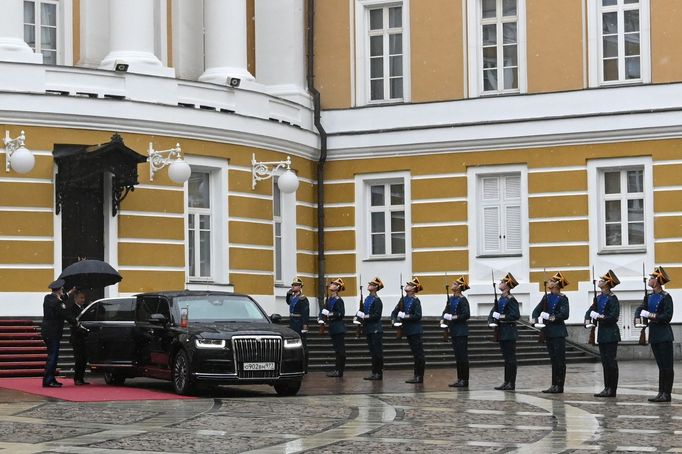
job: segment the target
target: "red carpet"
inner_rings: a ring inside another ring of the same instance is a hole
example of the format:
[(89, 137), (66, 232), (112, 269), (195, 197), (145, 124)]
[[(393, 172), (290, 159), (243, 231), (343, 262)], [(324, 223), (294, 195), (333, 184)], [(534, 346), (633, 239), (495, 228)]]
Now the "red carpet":
[(104, 384), (94, 383), (84, 386), (75, 386), (72, 381), (64, 378), (60, 380), (64, 385), (60, 388), (43, 388), (41, 378), (7, 378), (0, 380), (0, 387), (42, 396), (76, 402), (130, 401), (135, 400), (164, 400), (187, 399), (193, 397), (187, 396), (181, 396), (174, 393), (129, 386), (112, 386)]

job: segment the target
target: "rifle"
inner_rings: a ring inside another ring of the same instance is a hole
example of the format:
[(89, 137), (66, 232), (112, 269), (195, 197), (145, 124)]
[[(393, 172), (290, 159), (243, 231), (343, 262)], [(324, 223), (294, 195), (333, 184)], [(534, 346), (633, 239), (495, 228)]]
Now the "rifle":
[[(403, 312), (404, 310), (404, 292), (403, 294), (404, 287), (402, 281), (402, 274), (400, 274), (400, 285), (401, 297), (398, 304), (398, 308), (399, 312)], [(402, 339), (403, 335), (403, 327), (402, 329), (403, 322), (399, 322), (397, 321), (394, 325), (397, 329), (396, 334), (396, 338), (398, 339)]]
[[(322, 316), (323, 317), (318, 320), (319, 328), (319, 332), (320, 336), (325, 334), (326, 322), (326, 316), (322, 315)], [(325, 288), (325, 297), (324, 304), (322, 307), (322, 309), (326, 308), (329, 298), (329, 288), (327, 285)]]
[[(361, 320), (356, 316), (352, 322), (357, 325), (356, 338), (360, 338), (362, 334), (363, 330), (363, 320)], [(362, 291), (364, 286), (360, 285), (359, 288), (360, 289), (359, 310), (360, 312), (364, 312), (364, 300)], [(362, 282), (361, 274), (360, 277), (360, 282)]]
[[(593, 295), (593, 302), (591, 306), (591, 311), (596, 311), (598, 307), (597, 300), (597, 295), (596, 282), (594, 270), (594, 267), (592, 267)], [(592, 345), (596, 345), (596, 338), (595, 340), (596, 332), (596, 321), (590, 320), (591, 329), (588, 338), (588, 344)]]
[[(635, 319), (635, 326), (641, 325), (641, 329), (639, 339), (639, 345), (647, 346), (646, 331), (647, 326), (648, 328), (648, 318), (642, 318), (640, 314), (639, 320)], [(643, 287), (644, 293), (642, 307), (647, 310), (648, 304), (647, 280), (644, 261), (643, 263)], [(639, 323), (636, 322), (639, 321)]]
[[(543, 281), (544, 289), (544, 294), (542, 311), (547, 313), (548, 305), (547, 280)], [(538, 343), (543, 343), (545, 340), (546, 335), (544, 330), (541, 328), (539, 332)], [(538, 320), (539, 324), (544, 326), (544, 320), (543, 322), (542, 319)]]
[[(444, 321), (444, 319), (440, 319), (439, 327), (444, 329), (443, 332), (443, 341), (446, 342), (448, 341), (449, 333), (449, 327)], [(444, 313), (448, 311), (449, 301), (449, 287), (447, 283), (445, 285), (445, 294), (446, 298), (445, 309)]]
[[(493, 285), (494, 293), (494, 311), (497, 311), (499, 305), (498, 303), (497, 288), (494, 277), (494, 273), (492, 269), (491, 271), (492, 285)], [(493, 341), (495, 342), (499, 342), (499, 326), (497, 323), (494, 328)]]

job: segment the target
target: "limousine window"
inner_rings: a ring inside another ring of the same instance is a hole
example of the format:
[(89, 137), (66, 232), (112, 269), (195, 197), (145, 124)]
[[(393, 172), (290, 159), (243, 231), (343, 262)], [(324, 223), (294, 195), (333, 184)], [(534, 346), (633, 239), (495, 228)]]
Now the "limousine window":
[(252, 300), (246, 297), (241, 296), (223, 295), (203, 295), (194, 297), (181, 297), (176, 299), (179, 308), (187, 308), (189, 321), (226, 321), (267, 322), (266, 316)]
[(89, 306), (79, 317), (79, 321), (127, 321), (132, 320), (133, 315), (134, 299), (130, 298), (120, 298), (101, 301), (98, 301)]
[(138, 304), (137, 311), (137, 321), (148, 321), (151, 317), (152, 314), (161, 314), (165, 316), (168, 321), (171, 317), (168, 302), (164, 299), (156, 297), (145, 297), (141, 304)]

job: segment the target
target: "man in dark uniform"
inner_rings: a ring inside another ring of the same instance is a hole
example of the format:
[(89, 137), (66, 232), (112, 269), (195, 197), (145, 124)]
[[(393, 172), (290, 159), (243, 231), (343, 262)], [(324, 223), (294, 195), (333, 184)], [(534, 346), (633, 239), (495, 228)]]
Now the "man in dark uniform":
[(617, 323), (619, 318), (620, 308), (619, 300), (611, 290), (620, 283), (614, 271), (610, 270), (602, 276), (597, 284), (601, 291), (593, 304), (587, 311), (585, 315), (586, 326), (591, 326), (590, 320), (594, 320), (597, 325), (597, 338), (603, 370), (605, 388), (599, 393), (593, 395), (596, 397), (616, 397), (619, 375), (619, 370), (616, 358), (618, 343), (621, 339), (620, 334), (620, 329)]
[(446, 321), (448, 325), (456, 361), (457, 373), (458, 380), (447, 386), (458, 388), (468, 388), (469, 374), (468, 343), (468, 320), (470, 317), (470, 310), (468, 300), (462, 293), (470, 288), (465, 277), (461, 276), (452, 283), (452, 288), (453, 296), (450, 297), (441, 317)]
[(363, 378), (366, 380), (383, 380), (383, 329), (381, 321), (383, 306), (382, 302), (376, 293), (385, 286), (379, 277), (376, 277), (366, 285), (370, 294), (364, 300), (363, 311), (358, 311), (356, 315), (363, 323), (369, 349), (372, 360), (372, 372), (370, 376)]
[(422, 314), (422, 310), (420, 300), (416, 297), (416, 293), (424, 289), (417, 277), (413, 277), (412, 280), (405, 284), (405, 295), (392, 312), (391, 317), (393, 323), (398, 323), (402, 322), (404, 334), (407, 336), (408, 342), (414, 358), (414, 378), (406, 380), (406, 383), (415, 384), (423, 383), (423, 378), (425, 367), (425, 356), (422, 337), (423, 331), (421, 322)]
[(84, 380), (84, 375), (87, 362), (86, 338), (87, 334), (87, 330), (77, 322), (77, 318), (86, 306), (86, 294), (84, 290), (80, 289), (74, 293), (73, 299), (67, 307), (67, 320), (70, 324), (70, 342), (73, 348), (75, 365), (74, 366), (74, 385), (88, 385), (89, 383)]
[(652, 402), (670, 402), (674, 378), (673, 357), (673, 345), (674, 337), (670, 324), (673, 314), (673, 302), (670, 294), (663, 290), (662, 286), (671, 280), (664, 268), (659, 265), (650, 275), (647, 285), (654, 290), (648, 297), (647, 304), (637, 308), (634, 318), (649, 318), (649, 341), (659, 369), (659, 379), (658, 396), (647, 399)]
[(567, 297), (560, 291), (569, 283), (561, 272), (557, 272), (547, 283), (550, 293), (544, 296), (532, 313), (532, 318), (537, 320), (538, 324), (545, 326), (543, 330), (552, 368), (552, 382), (550, 387), (541, 392), (545, 393), (563, 393), (566, 371), (566, 339), (568, 335), (565, 322), (569, 317), (569, 302)]
[(329, 332), (335, 353), (335, 369), (327, 374), (328, 377), (343, 377), (346, 359), (345, 344), (345, 337), (346, 329), (344, 320), (345, 312), (344, 300), (339, 296), (339, 292), (345, 290), (345, 284), (341, 278), (337, 278), (329, 284), (330, 297), (328, 297), (324, 307), (321, 311), (319, 317), (328, 321), (329, 325)]
[(520, 317), (519, 306), (517, 300), (510, 294), (510, 290), (514, 288), (519, 284), (511, 273), (507, 273), (498, 286), (502, 294), (497, 303), (491, 310), (488, 319), (489, 326), (497, 327), (499, 334), (499, 342), (504, 360), (505, 367), (504, 382), (502, 385), (495, 387), (496, 390), (515, 390), (515, 384), (517, 373), (516, 348), (516, 341), (518, 337), (518, 331), (516, 326), (516, 322)]
[[(63, 287), (66, 282), (62, 279), (58, 279), (47, 286), (53, 291), (45, 296), (43, 306), (43, 320), (41, 326), (41, 336), (47, 348), (47, 357), (42, 384), (43, 387), (61, 387), (62, 383), (58, 382), (55, 377), (59, 354), (60, 342), (63, 334), (64, 322), (68, 317), (66, 307), (67, 295), (64, 294)], [(75, 289), (70, 289), (67, 296), (71, 296)]]
[(308, 348), (307, 339), (309, 315), (309, 302), (306, 296), (302, 294), (303, 281), (299, 278), (296, 278), (292, 281), (291, 288), (286, 295), (286, 302), (289, 306), (289, 327), (300, 335), (302, 341), (304, 352), (304, 369), (307, 370), (308, 358)]

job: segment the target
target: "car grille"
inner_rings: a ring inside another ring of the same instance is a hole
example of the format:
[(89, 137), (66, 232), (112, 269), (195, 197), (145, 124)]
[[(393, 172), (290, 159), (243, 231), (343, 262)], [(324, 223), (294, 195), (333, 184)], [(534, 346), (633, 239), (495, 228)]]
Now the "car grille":
[[(242, 337), (233, 337), (232, 340), (237, 373), (239, 378), (263, 378), (278, 377), (280, 373), (280, 369), (282, 352), (282, 341), (281, 337), (275, 336), (244, 336)], [(267, 362), (274, 362), (275, 366), (274, 370), (244, 370), (243, 363), (265, 363)]]

